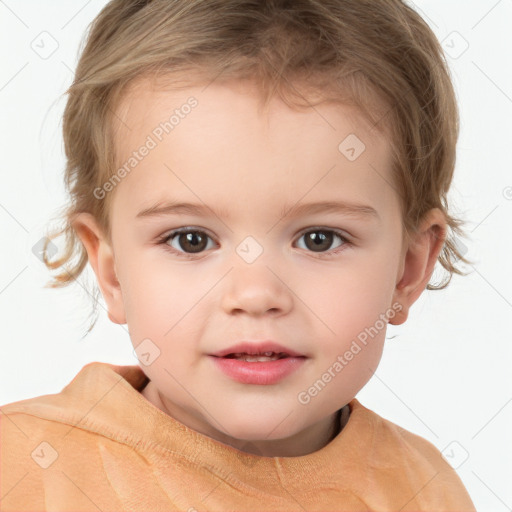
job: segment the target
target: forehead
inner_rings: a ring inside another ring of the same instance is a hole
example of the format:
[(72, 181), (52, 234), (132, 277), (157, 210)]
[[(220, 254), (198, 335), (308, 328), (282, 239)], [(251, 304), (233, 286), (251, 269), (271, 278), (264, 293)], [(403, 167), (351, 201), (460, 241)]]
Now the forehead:
[(354, 198), (384, 201), (391, 198), (393, 190), (382, 190), (391, 183), (391, 153), (388, 139), (353, 107), (326, 102), (298, 110), (292, 109), (275, 97), (262, 112), (257, 91), (250, 82), (217, 83), (163, 87), (147, 79), (140, 79), (132, 83), (115, 110), (115, 143), (118, 165), (131, 169), (115, 192), (123, 196), (122, 203), (133, 211), (176, 196), (224, 203), (220, 207), (227, 211), (233, 204), (233, 192), (241, 206), (247, 198), (259, 196), (267, 202), (273, 198), (278, 202), (294, 203), (307, 194), (309, 199), (339, 190)]
[[(390, 134), (389, 117), (389, 106), (383, 99), (368, 91), (369, 96), (365, 100), (365, 106), (372, 119), (355, 106), (344, 103), (339, 99), (336, 103), (332, 99), (324, 102), (326, 92), (317, 91), (307, 84), (307, 92), (300, 83), (292, 85), (304, 105), (288, 106), (275, 96), (263, 110), (262, 99), (262, 92), (252, 80), (234, 80), (227, 82), (205, 80), (200, 74), (194, 82), (193, 75), (174, 74), (151, 76), (142, 75), (131, 81), (125, 88), (113, 111), (114, 115), (112, 120), (117, 139), (117, 146), (126, 148), (132, 141), (131, 134), (135, 136), (138, 128), (148, 132), (151, 128), (148, 123), (166, 123), (174, 111), (181, 119), (174, 118), (171, 123), (176, 123), (183, 118), (183, 111), (189, 110), (187, 104), (193, 96), (200, 105), (203, 114), (212, 113), (218, 117), (220, 112), (224, 109), (227, 116), (234, 110), (244, 110), (246, 117), (249, 113), (252, 118), (258, 116), (262, 122), (266, 116), (268, 122), (274, 116), (285, 117), (300, 114), (309, 115), (309, 119), (304, 118), (306, 123), (313, 122), (330, 125), (329, 117), (334, 108), (361, 133), (367, 130), (388, 140)], [(325, 117), (323, 111), (327, 111), (330, 115)], [(225, 110), (226, 105), (233, 107)]]

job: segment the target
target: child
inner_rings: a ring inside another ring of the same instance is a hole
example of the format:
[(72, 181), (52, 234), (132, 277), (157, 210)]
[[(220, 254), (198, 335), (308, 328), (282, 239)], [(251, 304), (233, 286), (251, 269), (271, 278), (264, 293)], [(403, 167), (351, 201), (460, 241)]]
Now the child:
[(52, 286), (63, 286), (75, 280), (90, 261), (113, 323), (126, 324), (141, 366), (118, 366), (97, 362), (86, 365), (60, 393), (32, 398), (1, 407), (1, 510), (115, 510), (154, 511), (158, 510), (475, 511), (472, 501), (456, 473), (433, 444), (370, 411), (355, 398), (374, 373), (382, 355), (387, 323), (402, 324), (424, 289), (440, 289), (428, 284), (437, 260), (452, 275), (461, 256), (452, 233), (461, 234), (460, 221), (450, 216), (446, 199), (454, 169), (458, 122), (455, 96), (439, 43), (421, 17), (399, 0), (111, 0), (94, 21), (76, 71), (64, 115), (63, 128), (67, 160), (66, 181), (71, 200), (63, 230), (68, 242), (65, 253), (47, 267), (63, 269)]

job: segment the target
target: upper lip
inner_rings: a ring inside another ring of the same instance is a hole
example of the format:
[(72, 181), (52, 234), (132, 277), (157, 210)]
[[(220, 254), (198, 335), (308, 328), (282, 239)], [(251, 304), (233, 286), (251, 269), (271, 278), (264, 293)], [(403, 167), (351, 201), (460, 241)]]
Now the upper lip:
[(212, 356), (223, 357), (230, 354), (243, 353), (251, 355), (261, 355), (266, 352), (283, 353), (289, 356), (300, 357), (305, 357), (304, 355), (290, 349), (273, 341), (267, 340), (269, 341), (243, 341), (231, 346), (227, 348), (211, 354)]

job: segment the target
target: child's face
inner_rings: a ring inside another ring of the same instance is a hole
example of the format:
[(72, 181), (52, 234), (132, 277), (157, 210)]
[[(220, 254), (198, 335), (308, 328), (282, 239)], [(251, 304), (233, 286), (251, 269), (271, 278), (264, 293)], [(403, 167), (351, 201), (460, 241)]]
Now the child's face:
[[(137, 151), (137, 163), (116, 188), (111, 210), (113, 255), (104, 239), (99, 246), (98, 261), (91, 257), (112, 321), (126, 323), (144, 369), (151, 381), (143, 396), (179, 421), (215, 439), (242, 449), (251, 440), (251, 451), (263, 454), (300, 454), (318, 449), (329, 440), (334, 413), (357, 394), (374, 373), (381, 357), (388, 318), (392, 324), (404, 322), (408, 308), (425, 287), (429, 266), (436, 258), (426, 250), (410, 266), (402, 236), (399, 196), (392, 185), (390, 152), (387, 140), (375, 130), (371, 131), (351, 109), (325, 103), (300, 114), (275, 100), (268, 116), (257, 112), (256, 96), (247, 87), (212, 85), (174, 92), (152, 90), (142, 82), (125, 99), (117, 112), (120, 119), (117, 146), (121, 166)], [(262, 369), (244, 382), (221, 369), (214, 355), (244, 341), (270, 340), (300, 355), (291, 374), (279, 373), (287, 363), (233, 362), (241, 374), (244, 365), (279, 368), (270, 374)], [(288, 209), (326, 202), (365, 205), (367, 209), (357, 213), (316, 208), (293, 215)], [(150, 207), (172, 203), (196, 204), (197, 212), (183, 208), (161, 216), (139, 215)], [(178, 236), (159, 244), (161, 238), (183, 227), (200, 233)], [(172, 130), (156, 129), (174, 114)], [(192, 95), (198, 103), (186, 103)]]

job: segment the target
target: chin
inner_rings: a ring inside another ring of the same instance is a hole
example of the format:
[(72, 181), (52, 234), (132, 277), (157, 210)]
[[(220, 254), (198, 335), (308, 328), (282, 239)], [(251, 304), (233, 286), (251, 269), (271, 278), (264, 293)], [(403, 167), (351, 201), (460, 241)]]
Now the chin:
[(298, 433), (299, 429), (297, 423), (288, 421), (294, 415), (284, 416), (275, 414), (264, 414), (249, 415), (245, 412), (242, 412), (238, 415), (233, 412), (229, 418), (229, 422), (222, 422), (225, 429), (223, 432), (228, 436), (241, 441), (253, 442), (258, 441), (273, 441), (290, 437)]

